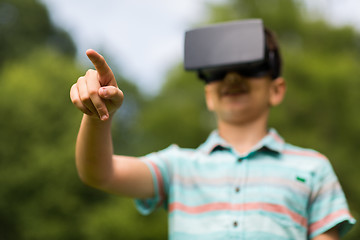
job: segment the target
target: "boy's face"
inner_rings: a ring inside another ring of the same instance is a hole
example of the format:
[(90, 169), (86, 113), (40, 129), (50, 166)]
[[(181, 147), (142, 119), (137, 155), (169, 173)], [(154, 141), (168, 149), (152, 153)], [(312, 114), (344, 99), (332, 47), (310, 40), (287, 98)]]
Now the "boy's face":
[(269, 76), (259, 77), (244, 77), (235, 72), (229, 72), (222, 81), (209, 82), (205, 87), (206, 101), (209, 110), (214, 112), (217, 115), (218, 121), (222, 121), (233, 124), (241, 124), (250, 123), (259, 119), (260, 118), (267, 120), (270, 108), (272, 106), (278, 105), (282, 101), (285, 91), (285, 83), (283, 79), (279, 78), (272, 80)]

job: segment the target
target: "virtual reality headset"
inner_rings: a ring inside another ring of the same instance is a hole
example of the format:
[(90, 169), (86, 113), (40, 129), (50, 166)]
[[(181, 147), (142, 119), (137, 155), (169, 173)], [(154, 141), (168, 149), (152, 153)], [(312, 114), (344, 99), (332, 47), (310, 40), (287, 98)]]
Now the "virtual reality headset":
[(190, 30), (185, 33), (184, 66), (187, 71), (197, 71), (199, 77), (207, 82), (222, 80), (229, 71), (234, 71), (246, 77), (259, 77), (267, 75), (274, 79), (278, 77), (280, 73), (279, 53), (268, 47), (266, 43), (267, 36), (261, 19), (250, 19), (217, 24), (205, 27)]

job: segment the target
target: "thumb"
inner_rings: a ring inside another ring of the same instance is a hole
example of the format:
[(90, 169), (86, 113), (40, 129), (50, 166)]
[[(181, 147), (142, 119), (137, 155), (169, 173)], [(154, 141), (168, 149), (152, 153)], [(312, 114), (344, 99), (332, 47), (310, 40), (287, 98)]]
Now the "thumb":
[(119, 108), (122, 104), (124, 97), (123, 92), (117, 87), (112, 86), (108, 86), (106, 87), (101, 87), (98, 92), (100, 97), (107, 100), (111, 101), (115, 108)]
[(98, 73), (99, 79), (101, 86), (109, 86), (107, 85), (113, 86), (117, 86), (115, 78), (113, 73), (111, 69), (108, 65), (103, 56), (98, 53), (95, 50), (89, 49), (86, 52), (86, 54), (90, 60), (93, 64)]

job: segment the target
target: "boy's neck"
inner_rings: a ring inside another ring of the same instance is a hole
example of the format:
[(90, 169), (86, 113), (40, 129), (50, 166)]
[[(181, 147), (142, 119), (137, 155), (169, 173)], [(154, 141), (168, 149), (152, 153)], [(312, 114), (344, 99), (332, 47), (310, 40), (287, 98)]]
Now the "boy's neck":
[(267, 121), (262, 120), (258, 121), (245, 124), (231, 124), (224, 122), (218, 122), (218, 131), (221, 137), (227, 141), (232, 147), (234, 147), (237, 152), (242, 155), (248, 153), (260, 140), (266, 136), (268, 131), (267, 126)]

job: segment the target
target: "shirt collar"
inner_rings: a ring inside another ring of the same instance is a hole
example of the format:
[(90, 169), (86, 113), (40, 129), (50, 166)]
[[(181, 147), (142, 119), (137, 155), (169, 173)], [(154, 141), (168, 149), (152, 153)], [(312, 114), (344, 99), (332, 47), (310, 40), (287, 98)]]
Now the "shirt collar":
[[(284, 142), (283, 138), (279, 135), (275, 129), (271, 128), (266, 136), (255, 145), (251, 152), (254, 152), (261, 149), (265, 148), (275, 152), (281, 153), (283, 151), (285, 142)], [(209, 154), (210, 154), (215, 151), (220, 150), (231, 150), (232, 146), (223, 139), (219, 134), (217, 130), (214, 130), (209, 136), (207, 140), (201, 145), (199, 146), (199, 150), (201, 150)]]

